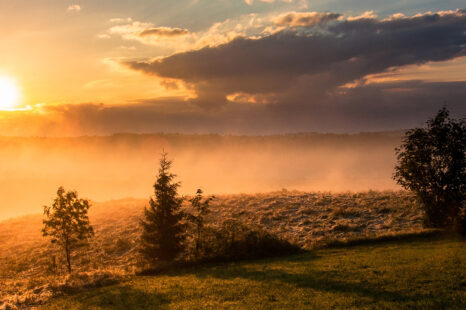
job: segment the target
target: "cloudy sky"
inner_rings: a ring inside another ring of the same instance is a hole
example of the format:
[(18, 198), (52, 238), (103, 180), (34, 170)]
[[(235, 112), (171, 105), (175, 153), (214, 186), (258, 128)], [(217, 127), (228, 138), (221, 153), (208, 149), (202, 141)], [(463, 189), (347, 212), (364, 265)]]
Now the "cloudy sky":
[(2, 36), (0, 42), (0, 135), (36, 135), (43, 136), (111, 134), (117, 132), (165, 132), (262, 134), (313, 131), (322, 132), (347, 132), (393, 130), (419, 126), (443, 105), (447, 105), (455, 117), (464, 117), (466, 112), (466, 6), (464, 0), (427, 1), (423, 0), (384, 1), (380, 0), (177, 0), (98, 0), (17, 0), (0, 2)]

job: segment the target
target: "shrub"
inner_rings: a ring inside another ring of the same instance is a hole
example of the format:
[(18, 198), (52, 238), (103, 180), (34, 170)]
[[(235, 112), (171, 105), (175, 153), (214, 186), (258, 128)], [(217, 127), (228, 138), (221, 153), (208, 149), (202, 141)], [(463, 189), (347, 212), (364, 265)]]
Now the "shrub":
[(261, 258), (296, 253), (300, 251), (300, 247), (280, 238), (258, 226), (250, 226), (235, 220), (227, 220), (218, 228), (208, 226), (204, 226), (202, 235), (197, 252), (199, 261), (234, 261), (244, 259)]
[(193, 214), (189, 213), (185, 213), (186, 219), (194, 225), (195, 232), (193, 238), (193, 253), (196, 259), (198, 258), (199, 254), (200, 241), (202, 237), (203, 230), (205, 222), (206, 215), (210, 213), (209, 204), (216, 197), (211, 196), (203, 200), (203, 191), (200, 189), (198, 189), (195, 196), (190, 200), (192, 209), (193, 209)]

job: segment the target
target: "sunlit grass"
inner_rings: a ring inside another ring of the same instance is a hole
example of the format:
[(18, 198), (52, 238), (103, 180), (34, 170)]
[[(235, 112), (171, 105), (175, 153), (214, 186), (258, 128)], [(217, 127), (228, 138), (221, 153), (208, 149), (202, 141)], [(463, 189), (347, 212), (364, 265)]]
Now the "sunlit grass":
[(135, 277), (130, 281), (116, 285), (92, 290), (75, 295), (55, 299), (42, 309), (322, 309), (339, 308), (362, 309), (460, 309), (466, 305), (466, 249), (462, 240), (419, 240), (417, 241), (400, 241), (346, 248), (321, 250), (290, 257), (197, 268), (156, 276)]

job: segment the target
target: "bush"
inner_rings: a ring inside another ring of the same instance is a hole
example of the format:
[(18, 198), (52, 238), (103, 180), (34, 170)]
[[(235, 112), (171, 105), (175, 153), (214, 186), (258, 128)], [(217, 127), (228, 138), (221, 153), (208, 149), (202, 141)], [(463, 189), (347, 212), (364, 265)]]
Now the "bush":
[(207, 226), (203, 228), (202, 236), (199, 243), (197, 261), (234, 261), (244, 259), (262, 258), (297, 253), (302, 249), (298, 246), (293, 244), (270, 233), (259, 226), (249, 226), (236, 220), (227, 220), (218, 229), (211, 226)]

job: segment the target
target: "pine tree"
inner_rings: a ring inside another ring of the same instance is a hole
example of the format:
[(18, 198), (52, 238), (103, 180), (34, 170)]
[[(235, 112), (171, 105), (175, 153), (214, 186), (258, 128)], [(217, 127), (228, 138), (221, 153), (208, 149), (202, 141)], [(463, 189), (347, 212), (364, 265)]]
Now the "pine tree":
[(186, 227), (182, 222), (183, 214), (180, 210), (183, 199), (179, 197), (177, 192), (180, 182), (174, 182), (175, 175), (169, 172), (172, 162), (167, 159), (167, 154), (164, 152), (160, 161), (159, 173), (156, 181), (154, 185), (155, 197), (150, 199), (150, 206), (144, 210), (144, 218), (141, 222), (142, 230), (140, 252), (145, 260), (152, 265), (158, 262), (169, 262), (174, 260), (184, 249), (183, 241), (186, 239)]

